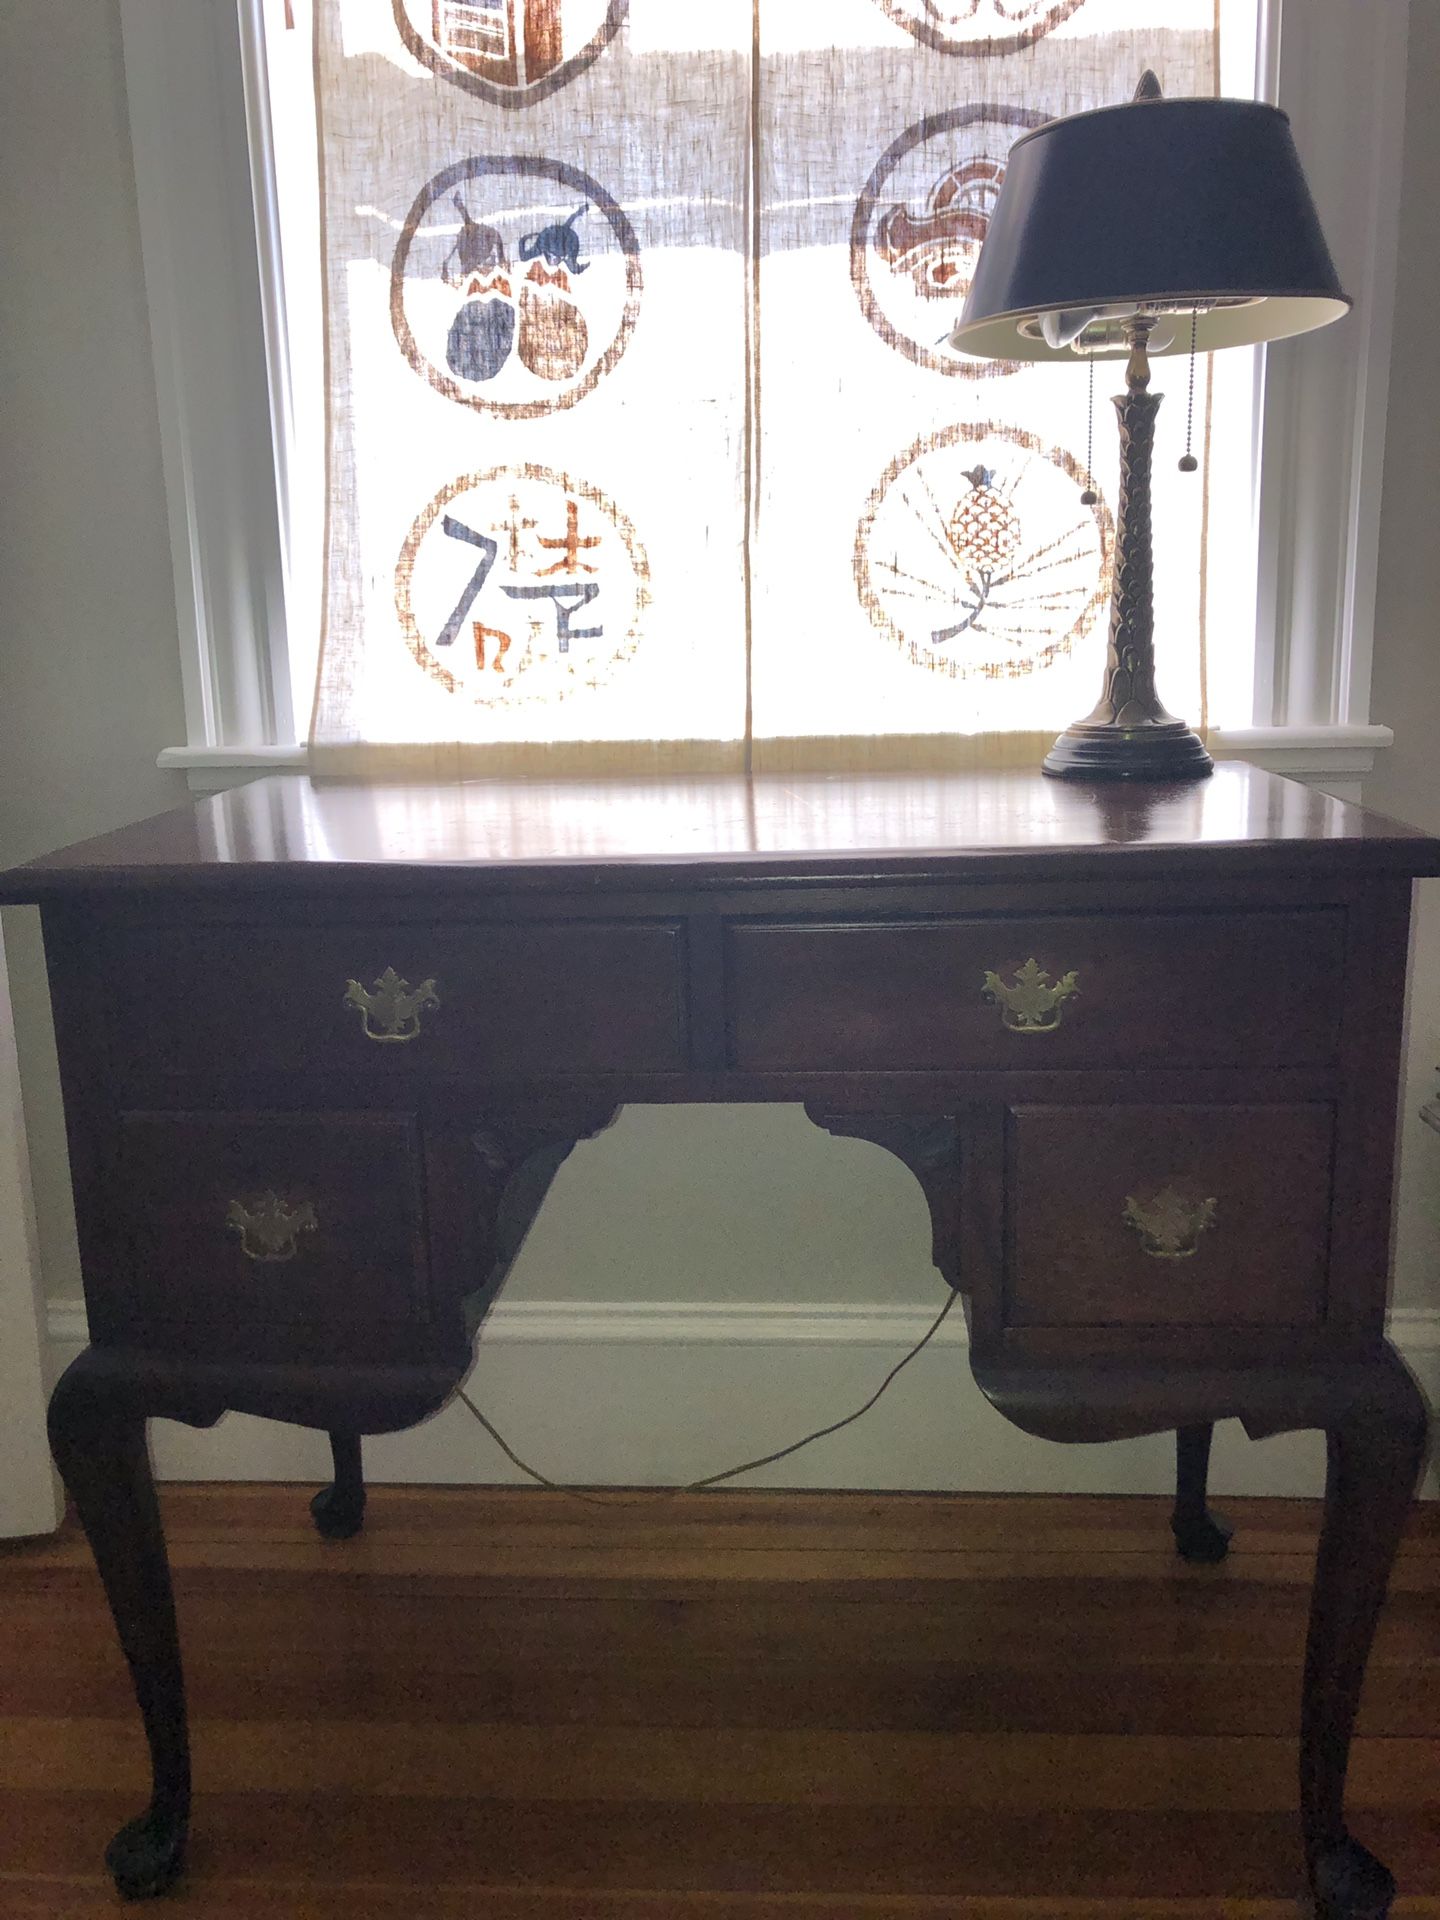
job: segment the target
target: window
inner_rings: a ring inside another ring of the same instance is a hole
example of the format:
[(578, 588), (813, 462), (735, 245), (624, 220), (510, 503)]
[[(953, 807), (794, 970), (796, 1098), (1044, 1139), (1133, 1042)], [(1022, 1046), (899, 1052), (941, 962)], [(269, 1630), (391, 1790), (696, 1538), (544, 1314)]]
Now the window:
[[(906, 590), (934, 595), (933, 583), (906, 579), (905, 542), (925, 541), (924, 522), (912, 510), (928, 493), (945, 493), (937, 560), (951, 571), (955, 545), (1017, 544), (1016, 513), (1071, 513), (1072, 547), (1094, 563), (1104, 526), (1083, 527), (1071, 465), (1084, 463), (1084, 370), (1041, 370), (1021, 377), (1050, 384), (1042, 402), (1007, 397), (1002, 406), (991, 393), (1005, 384), (1006, 375), (965, 384), (992, 390), (956, 404), (945, 391), (961, 381), (932, 375), (917, 383), (917, 368), (902, 350), (880, 351), (877, 330), (924, 348), (913, 316), (924, 316), (927, 292), (922, 286), (904, 307), (904, 273), (926, 270), (917, 230), (936, 209), (926, 197), (942, 191), (964, 212), (964, 195), (983, 205), (988, 154), (978, 150), (943, 165), (922, 127), (936, 102), (929, 97), (912, 116), (897, 97), (896, 72), (916, 73), (922, 38), (911, 27), (950, 19), (952, 32), (973, 7), (938, 7), (933, 0), (866, 0), (826, 9), (765, 0), (756, 99), (763, 116), (779, 100), (764, 151), (756, 217), (762, 222), (758, 408), (741, 361), (747, 317), (743, 290), (725, 279), (739, 255), (694, 245), (694, 221), (682, 237), (691, 244), (646, 250), (653, 285), (666, 275), (678, 300), (691, 276), (691, 342), (714, 375), (708, 397), (712, 416), (725, 405), (729, 459), (680, 462), (689, 473), (714, 471), (741, 503), (748, 479), (759, 523), (726, 525), (720, 491), (701, 516), (692, 496), (666, 505), (663, 489), (650, 488), (643, 546), (657, 552), (666, 545), (667, 521), (690, 513), (707, 541), (715, 583), (724, 573), (713, 568), (718, 552), (740, 582), (730, 599), (718, 583), (693, 596), (694, 620), (705, 631), (695, 657), (719, 659), (746, 625), (753, 643), (748, 683), (718, 668), (692, 705), (714, 739), (733, 738), (733, 715), (748, 693), (758, 740), (810, 738), (822, 758), (838, 734), (888, 734), (903, 738), (968, 727), (1053, 729), (1084, 709), (1098, 680), (1098, 638), (1037, 670), (1008, 674), (953, 672), (959, 634), (932, 647), (928, 673), (900, 671), (914, 667), (915, 628), (906, 624)], [(1169, 703), (1193, 719), (1203, 712), (1221, 749), (1259, 743), (1283, 755), (1278, 764), (1323, 764), (1329, 772), (1360, 768), (1384, 730), (1367, 726), (1368, 659), (1400, 133), (1381, 108), (1403, 71), (1405, 10), (1401, 0), (1366, 10), (1363, 20), (1337, 0), (1286, 11), (1225, 3), (1220, 13), (1220, 91), (1276, 93), (1296, 122), (1296, 133), (1355, 314), (1343, 325), (1272, 354), (1268, 369), (1232, 352), (1198, 368), (1196, 414), (1209, 418), (1210, 486), (1181, 483), (1177, 475), (1157, 500), (1157, 552), (1163, 603), (1161, 685)], [(197, 606), (191, 758), (260, 749), (283, 753), (303, 734), (316, 672), (320, 532), (314, 522), (322, 442), (324, 383), (312, 357), (320, 336), (315, 280), (295, 264), (318, 256), (312, 97), (304, 0), (242, 0), (238, 30), (210, 64), (217, 87), (248, 69), (248, 129), (255, 152), (276, 155), (273, 171), (267, 161), (255, 173), (266, 299), (233, 302), (231, 318), (257, 341), (268, 330), (276, 440), (281, 451), (271, 555), (252, 562), (248, 581), (263, 580), (267, 619), (241, 621), (245, 594), (223, 591), (235, 568), (235, 527), (218, 542), (221, 565), (205, 564), (204, 457), (192, 444), (187, 455), (188, 511), (176, 590)], [(716, 222), (732, 217), (736, 192), (744, 193), (743, 146), (749, 142), (749, 0), (701, 10), (632, 2), (622, 42), (595, 61), (622, 53), (652, 63), (653, 73), (724, 54), (724, 104), (713, 92), (706, 106), (712, 120), (728, 113), (727, 138), (743, 147), (716, 192)], [(517, 75), (536, 73), (569, 57), (564, 43), (527, 45), (514, 35), (515, 9), (405, 1), (350, 8), (376, 43), (372, 58), (420, 72), (415, 49), (459, 71), (492, 74), (509, 62)], [(200, 228), (177, 240), (174, 168), (159, 195), (154, 188), (156, 126), (147, 124), (147, 107), (167, 119), (165, 60), (152, 62), (162, 12), (170, 14), (165, 40), (172, 69), (201, 70), (200, 24), (175, 18), (175, 0), (125, 0), (136, 149), (152, 307), (157, 302), (152, 253), (169, 254), (169, 284), (177, 285), (177, 255), (194, 249)], [(805, 114), (803, 95), (786, 132), (783, 72), (787, 59), (801, 78), (827, 55), (816, 45), (818, 18), (832, 57), (846, 34), (846, 119), (864, 127), (872, 147), (863, 194), (832, 192), (813, 150), (796, 152), (792, 176), (811, 183), (803, 193), (788, 192), (783, 177), (789, 144), (812, 142), (824, 116)], [(411, 617), (433, 655), (496, 534), (425, 490), (434, 511), (416, 538), (417, 604)], [(423, 213), (413, 240), (435, 254), (424, 291), (449, 290), (410, 327), (417, 356), (433, 368), (445, 352), (455, 288), (445, 278), (474, 234), (461, 233), (461, 220), (483, 224), (467, 190), (473, 182), (436, 185), (445, 169), (429, 170), (433, 236), (423, 233)], [(990, 616), (997, 649), (1053, 644), (1057, 608), (1079, 626), (1093, 593), (1067, 575), (1035, 608), (995, 608)], [(585, 613), (578, 568), (567, 598), (535, 581), (523, 599), (520, 575), (498, 581), (512, 589), (505, 597), (539, 633), (541, 613), (557, 638), (600, 624)], [(467, 603), (455, 631), (464, 632), (470, 673), (511, 683), (517, 622), (481, 616)], [(1006, 13), (1048, 16), (1070, 13), (1047, 37), (1052, 55), (1102, 13), (1112, 30), (1125, 9), (1120, 0), (1084, 0), (1075, 7), (1005, 6)], [(981, 426), (999, 427), (991, 453), (1035, 455), (1017, 437), (1041, 442), (1043, 459), (1025, 461), (1010, 490), (976, 481), (968, 504), (960, 498), (966, 471), (993, 472)], [(1114, 427), (1105, 400), (1107, 368), (1099, 369), (1094, 465), (1103, 499), (1112, 489)], [(635, 727), (635, 675), (608, 724), (608, 739), (623, 740), (634, 732), (673, 733), (658, 705), (643, 729)], [(541, 536), (562, 542), (554, 551), (566, 559), (565, 510), (587, 511), (587, 495), (521, 505), (517, 518), (537, 520), (551, 509), (561, 515)], [(1171, 436), (1185, 412), (1185, 361), (1162, 362)], [(547, 423), (550, 447), (584, 445), (581, 405)], [(1011, 91), (1011, 108), (1044, 97), (1044, 69), (1034, 46), (1026, 54), (1028, 81)], [(813, 290), (839, 257), (848, 269), (845, 314)], [(614, 254), (625, 251), (592, 212), (566, 230), (593, 246), (597, 233)], [(1213, 26), (1212, 3), (1181, 8), (1198, 44)], [(741, 469), (734, 442), (737, 418), (763, 446)], [(589, 482), (637, 531), (641, 516), (582, 471), (570, 477)], [(462, 161), (482, 145), (471, 117), (452, 144)], [(519, 709), (482, 737), (527, 738)], [(555, 737), (590, 739), (594, 719), (560, 728)], [(1200, 594), (1177, 619), (1176, 590), (1194, 582)], [(404, 539), (376, 542), (391, 573)], [(858, 216), (869, 223), (859, 257), (849, 245)], [(396, 22), (404, 15), (413, 42), (396, 55)], [(507, 246), (538, 240), (545, 223), (508, 237)], [(418, 196), (393, 192), (402, 225)], [(785, 245), (786, 200), (803, 202)], [(380, 559), (369, 565), (383, 599), (388, 583)], [(274, 603), (275, 582), (285, 580), (285, 620)], [(246, 504), (237, 517), (251, 527), (263, 517)], [(561, 95), (552, 95), (547, 129), (556, 126)], [(856, 632), (879, 643), (862, 659)], [(1047, 494), (1042, 506), (1026, 502), (1018, 489)], [(926, 607), (924, 634), (944, 633)], [(524, 194), (507, 213), (523, 225)], [(565, 180), (549, 182), (555, 200), (570, 190)], [(846, 636), (835, 585), (843, 579)], [(455, 472), (473, 471), (480, 463), (452, 460)], [(1135, 54), (1132, 35), (1126, 68), (1150, 56)], [(697, 577), (693, 564), (680, 568), (684, 585)], [(1153, 16), (1132, 4), (1128, 12), (1148, 23)], [(1173, 460), (1157, 462), (1157, 472), (1173, 475)], [(627, 370), (633, 397), (638, 353)], [(246, 642), (258, 623), (267, 642)], [(388, 205), (371, 219), (397, 221)], [(596, 537), (576, 522), (575, 539)], [(157, 325), (157, 357), (168, 350)], [(411, 530), (420, 526), (420, 510), (407, 516)], [(885, 389), (882, 405), (865, 383)], [(671, 623), (684, 595), (671, 597)], [(946, 270), (942, 247), (931, 268)], [(1206, 631), (1224, 644), (1200, 645)], [(1065, 100), (1049, 101), (1052, 110), (1070, 110)]]

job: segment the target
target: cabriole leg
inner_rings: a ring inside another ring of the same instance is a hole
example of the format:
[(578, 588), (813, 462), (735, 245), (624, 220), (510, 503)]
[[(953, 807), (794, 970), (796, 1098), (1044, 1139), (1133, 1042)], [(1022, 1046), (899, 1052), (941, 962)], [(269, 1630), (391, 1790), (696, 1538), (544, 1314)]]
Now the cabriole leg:
[(348, 1430), (330, 1430), (329, 1436), (334, 1468), (333, 1482), (313, 1496), (310, 1508), (317, 1530), (328, 1539), (347, 1539), (358, 1533), (363, 1523), (365, 1500), (360, 1435)]
[(48, 1420), (52, 1451), (91, 1547), (133, 1681), (151, 1754), (153, 1791), (148, 1811), (123, 1826), (108, 1846), (105, 1859), (120, 1894), (130, 1899), (159, 1894), (172, 1884), (182, 1870), (190, 1800), (190, 1767), (184, 1690), (168, 1560), (146, 1446), (146, 1418), (128, 1398), (91, 1374), (84, 1354), (64, 1374), (51, 1399)]
[(1325, 1514), (1318, 1555), (1307, 1648), (1302, 1713), (1300, 1777), (1307, 1864), (1318, 1920), (1384, 1920), (1395, 1892), (1394, 1880), (1384, 1865), (1349, 1836), (1344, 1821), (1343, 1800), (1350, 1745), (1364, 1671), (1392, 1565), (1422, 1463), (1426, 1429), (1425, 1406), (1413, 1382), (1397, 1366), (1393, 1385), (1380, 1406), (1364, 1406), (1327, 1431), (1328, 1466)]
[(1209, 1512), (1207, 1501), (1208, 1466), (1213, 1435), (1213, 1422), (1180, 1427), (1177, 1431), (1177, 1489), (1171, 1527), (1180, 1556), (1190, 1563), (1217, 1564), (1225, 1558), (1233, 1530)]

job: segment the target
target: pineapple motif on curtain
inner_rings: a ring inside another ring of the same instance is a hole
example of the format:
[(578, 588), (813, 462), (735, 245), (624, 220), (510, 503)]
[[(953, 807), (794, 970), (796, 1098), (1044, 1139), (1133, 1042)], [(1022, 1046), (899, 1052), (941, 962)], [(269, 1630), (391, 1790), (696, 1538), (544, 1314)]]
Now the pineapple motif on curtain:
[[(313, 738), (318, 765), (699, 771), (743, 765), (952, 764), (967, 737), (1003, 758), (1007, 735), (1054, 732), (1093, 692), (1108, 593), (1114, 458), (1110, 369), (1099, 374), (1093, 507), (1080, 502), (1087, 476), (1085, 371), (966, 361), (947, 348), (1014, 139), (1052, 115), (1125, 99), (1146, 64), (1172, 94), (1215, 91), (1214, 0), (1172, 0), (1158, 29), (1148, 0), (644, 0), (314, 0), (329, 374), (327, 600)], [(1172, 698), (1195, 707), (1200, 689), (1199, 607), (1167, 607)], [(1173, 577), (1196, 579), (1204, 490), (1193, 485), (1175, 520)]]

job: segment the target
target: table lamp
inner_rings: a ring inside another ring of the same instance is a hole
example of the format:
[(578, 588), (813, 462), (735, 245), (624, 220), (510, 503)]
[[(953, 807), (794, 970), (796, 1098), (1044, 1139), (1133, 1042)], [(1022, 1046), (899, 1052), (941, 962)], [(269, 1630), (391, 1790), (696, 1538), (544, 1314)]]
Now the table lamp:
[(1101, 696), (1092, 713), (1062, 733), (1043, 763), (1045, 773), (1073, 779), (1193, 780), (1208, 775), (1213, 764), (1197, 734), (1163, 707), (1155, 688), (1151, 534), (1151, 463), (1159, 395), (1149, 393), (1149, 356), (1254, 344), (1304, 332), (1343, 316), (1350, 303), (1340, 288), (1284, 113), (1264, 103), (1227, 99), (1164, 99), (1153, 73), (1145, 73), (1131, 103), (1053, 120), (1022, 136), (1013, 146), (959, 323), (949, 337), (951, 348), (982, 358), (1042, 361), (1127, 355), (1126, 392), (1116, 397), (1121, 459), (1108, 656)]

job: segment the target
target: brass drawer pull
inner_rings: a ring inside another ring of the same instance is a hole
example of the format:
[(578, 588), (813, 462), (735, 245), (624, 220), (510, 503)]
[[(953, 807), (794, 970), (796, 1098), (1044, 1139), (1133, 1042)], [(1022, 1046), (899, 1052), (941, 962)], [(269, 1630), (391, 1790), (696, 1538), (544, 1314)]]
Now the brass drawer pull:
[(1121, 1214), (1125, 1222), (1139, 1236), (1143, 1253), (1158, 1259), (1177, 1260), (1191, 1257), (1197, 1252), (1200, 1235), (1215, 1224), (1217, 1202), (1215, 1198), (1191, 1199), (1166, 1186), (1145, 1201), (1128, 1195)]
[(353, 978), (347, 981), (342, 1003), (359, 1011), (364, 1036), (378, 1043), (403, 1043), (417, 1038), (421, 1031), (419, 1015), (423, 1009), (440, 1006), (433, 976), (414, 989), (390, 966), (368, 990)]
[(1066, 999), (1078, 993), (1077, 975), (1075, 971), (1068, 972), (1052, 985), (1048, 974), (1032, 956), (1016, 972), (1014, 984), (1007, 986), (993, 970), (985, 973), (981, 998), (1001, 1008), (1002, 1022), (1006, 1029), (1017, 1033), (1036, 1034), (1054, 1031), (1061, 1024), (1061, 1006)]
[(298, 1248), (298, 1238), (301, 1233), (315, 1230), (318, 1223), (313, 1205), (307, 1201), (292, 1209), (273, 1190), (248, 1203), (232, 1199), (227, 1212), (227, 1225), (239, 1233), (242, 1254), (256, 1262), (282, 1262), (294, 1258)]

